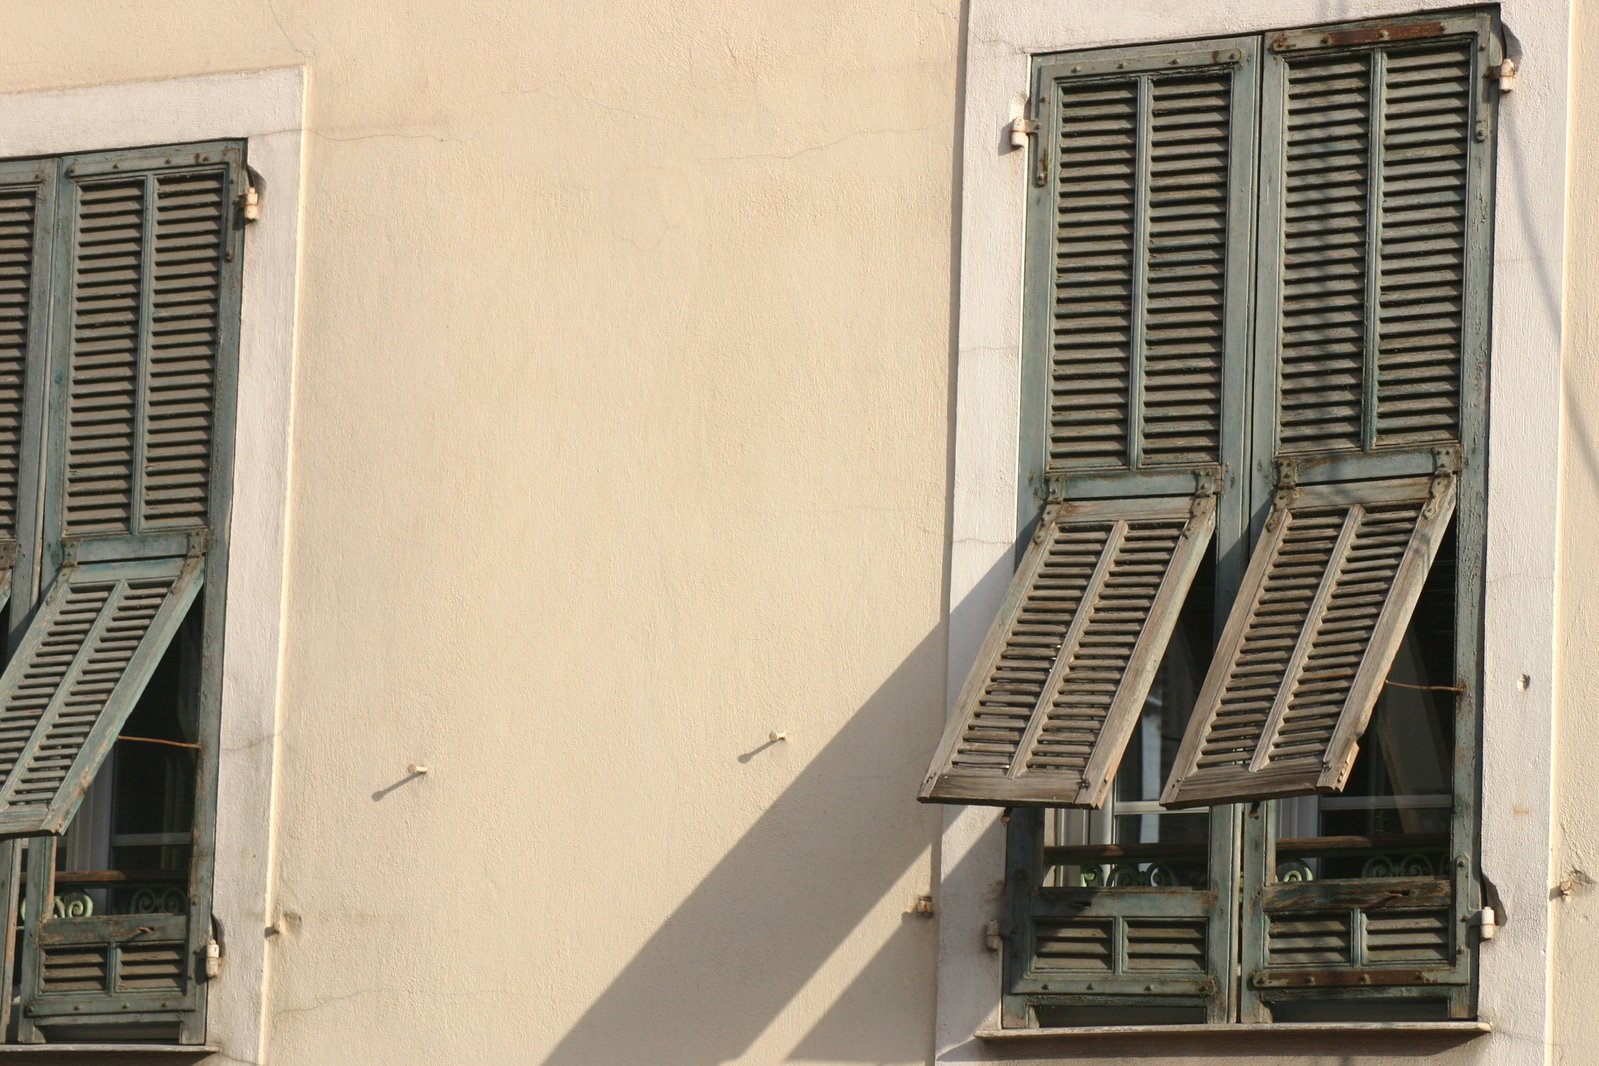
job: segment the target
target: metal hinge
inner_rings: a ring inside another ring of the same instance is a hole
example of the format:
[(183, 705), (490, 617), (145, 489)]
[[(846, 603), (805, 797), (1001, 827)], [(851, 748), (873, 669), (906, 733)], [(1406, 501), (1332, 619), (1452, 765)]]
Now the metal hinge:
[(214, 541), (210, 528), (201, 528), (189, 532), (187, 540), (187, 548), (186, 555), (191, 558), (205, 555), (214, 547)]
[(247, 225), (260, 219), (260, 200), (258, 190), (254, 185), (249, 185), (237, 198), (237, 203), (243, 223)]
[(1494, 938), (1497, 930), (1497, 916), (1493, 907), (1485, 906), (1468, 918), (1467, 925), (1478, 929), (1480, 941), (1485, 942)]
[(1207, 502), (1212, 501), (1219, 495), (1221, 482), (1225, 474), (1225, 469), (1200, 468), (1193, 471), (1196, 483), (1191, 502), (1189, 516), (1184, 531), (1185, 536), (1191, 534), (1197, 522), (1199, 522)]
[(1005, 935), (1001, 928), (1001, 924), (998, 919), (987, 921), (984, 933), (985, 945), (990, 952), (999, 952), (1002, 948)]
[(1276, 485), (1271, 512), (1266, 523), (1267, 529), (1274, 530), (1281, 522), (1293, 500), (1298, 486), (1299, 468), (1297, 460), (1280, 458), (1276, 461), (1277, 475)]
[(1452, 490), (1461, 468), (1462, 458), (1460, 450), (1456, 445), (1434, 448), (1434, 468), (1426, 502), (1423, 508), (1423, 514), (1429, 518), (1435, 517), (1448, 493)]

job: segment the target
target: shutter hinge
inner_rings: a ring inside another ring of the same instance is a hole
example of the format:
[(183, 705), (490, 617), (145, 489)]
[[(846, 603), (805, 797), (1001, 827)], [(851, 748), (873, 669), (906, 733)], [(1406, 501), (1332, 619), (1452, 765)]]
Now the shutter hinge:
[(1461, 469), (1462, 459), (1459, 446), (1450, 445), (1434, 449), (1434, 468), (1422, 514), (1429, 518), (1434, 517), (1442, 505), (1444, 498), (1455, 482)]
[(1005, 935), (1001, 928), (1001, 923), (997, 919), (988, 921), (985, 927), (984, 936), (986, 948), (992, 952), (999, 952), (1002, 948)]
[(1497, 81), (1497, 87), (1501, 93), (1507, 93), (1513, 91), (1516, 85), (1518, 71), (1516, 62), (1512, 59), (1507, 57), (1497, 66), (1488, 67), (1485, 72), (1485, 77), (1491, 81)]
[(237, 198), (237, 203), (243, 223), (247, 225), (260, 219), (260, 200), (258, 190), (254, 185), (249, 185)]
[(1485, 906), (1466, 919), (1468, 926), (1477, 928), (1480, 941), (1485, 942), (1494, 938), (1498, 927), (1496, 911), (1490, 906)]
[(213, 538), (209, 527), (196, 530), (192, 530), (188, 535), (187, 556), (191, 558), (205, 555), (213, 548)]
[(1275, 530), (1291, 505), (1297, 490), (1299, 474), (1299, 467), (1296, 460), (1279, 458), (1276, 462), (1277, 474), (1276, 490), (1274, 496), (1271, 512), (1267, 519), (1266, 526), (1267, 530)]
[(58, 570), (65, 570), (77, 565), (79, 552), (80, 538), (72, 537), (64, 537), (61, 542), (60, 559)]
[(1220, 468), (1201, 468), (1194, 470), (1196, 485), (1191, 501), (1189, 516), (1184, 529), (1184, 535), (1191, 535), (1209, 501), (1213, 501), (1219, 495), (1221, 482), (1225, 475), (1225, 467)]

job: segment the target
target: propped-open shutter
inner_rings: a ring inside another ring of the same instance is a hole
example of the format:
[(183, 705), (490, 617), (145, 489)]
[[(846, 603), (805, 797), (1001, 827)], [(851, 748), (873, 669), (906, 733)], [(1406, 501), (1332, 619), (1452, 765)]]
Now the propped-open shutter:
[(202, 580), (202, 558), (68, 566), (57, 576), (0, 679), (0, 837), (62, 832), (66, 827), (198, 591)]
[(1099, 806), (1144, 702), (1187, 593), (1215, 528), (1215, 499), (1209, 495), (1183, 499), (1054, 505), (1041, 522), (963, 692), (921, 792), (924, 800), (1015, 805)]
[(1328, 485), (1286, 493), (1267, 521), (1198, 700), (1162, 802), (1177, 807), (1341, 790), (1356, 754), (1356, 741), (1366, 726), (1455, 505), (1456, 475), (1446, 472), (1434, 478)]
[[(44, 479), (42, 578), (47, 588), (0, 682), (0, 838), (29, 834), (27, 905), (40, 909), (28, 922), (21, 955), (18, 1039), (26, 1043), (99, 1034), (109, 1027), (192, 1043), (204, 1040), (204, 999), (194, 966), (209, 934), (209, 830), (196, 829), (196, 861), (176, 914), (62, 914), (51, 909), (53, 837), (65, 829), (211, 571), (222, 577), (214, 542), (226, 532), (242, 256), (236, 201), (246, 184), (242, 143), (227, 142), (77, 155), (59, 161), (55, 214), (48, 461)], [(207, 595), (207, 629), (213, 616), (221, 596)]]
[[(1256, 428), (1279, 474), (1276, 506), (1268, 519), (1162, 800), (1180, 806), (1339, 790), (1452, 508), (1454, 472), (1478, 461), (1481, 434), (1467, 439), (1465, 405), (1481, 403), (1487, 316), (1484, 221), (1489, 194), (1479, 144), (1487, 131), (1480, 86), (1488, 19), (1472, 14), (1273, 35), (1263, 75)], [(1448, 481), (1448, 506), (1437, 501), (1404, 520), (1409, 553), (1367, 571), (1345, 573), (1378, 515), (1320, 504), (1402, 499)], [(1339, 625), (1348, 590), (1367, 587), (1366, 618), (1398, 627), (1361, 642), (1362, 660), (1325, 662), (1315, 625)]]

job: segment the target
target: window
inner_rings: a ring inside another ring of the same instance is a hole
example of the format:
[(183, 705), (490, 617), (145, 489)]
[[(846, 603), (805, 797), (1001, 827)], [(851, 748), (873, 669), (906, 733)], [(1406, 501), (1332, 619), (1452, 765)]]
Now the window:
[(242, 143), (219, 142), (0, 162), (0, 549), (4, 552), (8, 659), (0, 684), (0, 894), (4, 901), (7, 995), (0, 999), (0, 1027), (12, 1042), (203, 1042), (207, 948), (221, 937), (210, 918), (213, 841), (242, 251), (240, 198), (246, 186)]
[(1255, 36), (1035, 57), (1023, 324), (1022, 513), (1036, 514), (1012, 584), (933, 761), (923, 799), (1008, 806), (1002, 1022), (1013, 1027), (1124, 1023), (1454, 1019), (1473, 1017), (1478, 910), (1476, 763), (1484, 531), (1487, 351), (1497, 26), (1490, 13), (1455, 13)]

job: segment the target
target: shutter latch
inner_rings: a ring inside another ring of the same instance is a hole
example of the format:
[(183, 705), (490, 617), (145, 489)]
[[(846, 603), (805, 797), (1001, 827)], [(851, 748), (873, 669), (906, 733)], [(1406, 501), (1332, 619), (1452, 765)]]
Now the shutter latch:
[(243, 222), (247, 224), (260, 220), (260, 202), (258, 190), (254, 185), (249, 185), (237, 198), (237, 202)]
[(1037, 121), (1024, 115), (1018, 116), (1011, 121), (1009, 128), (1009, 142), (1012, 149), (1024, 149), (1028, 146), (1030, 137), (1038, 131), (1039, 125)]
[(1485, 75), (1489, 80), (1497, 80), (1498, 89), (1502, 93), (1511, 92), (1515, 88), (1518, 70), (1517, 65), (1513, 59), (1507, 57), (1499, 65), (1487, 68)]

